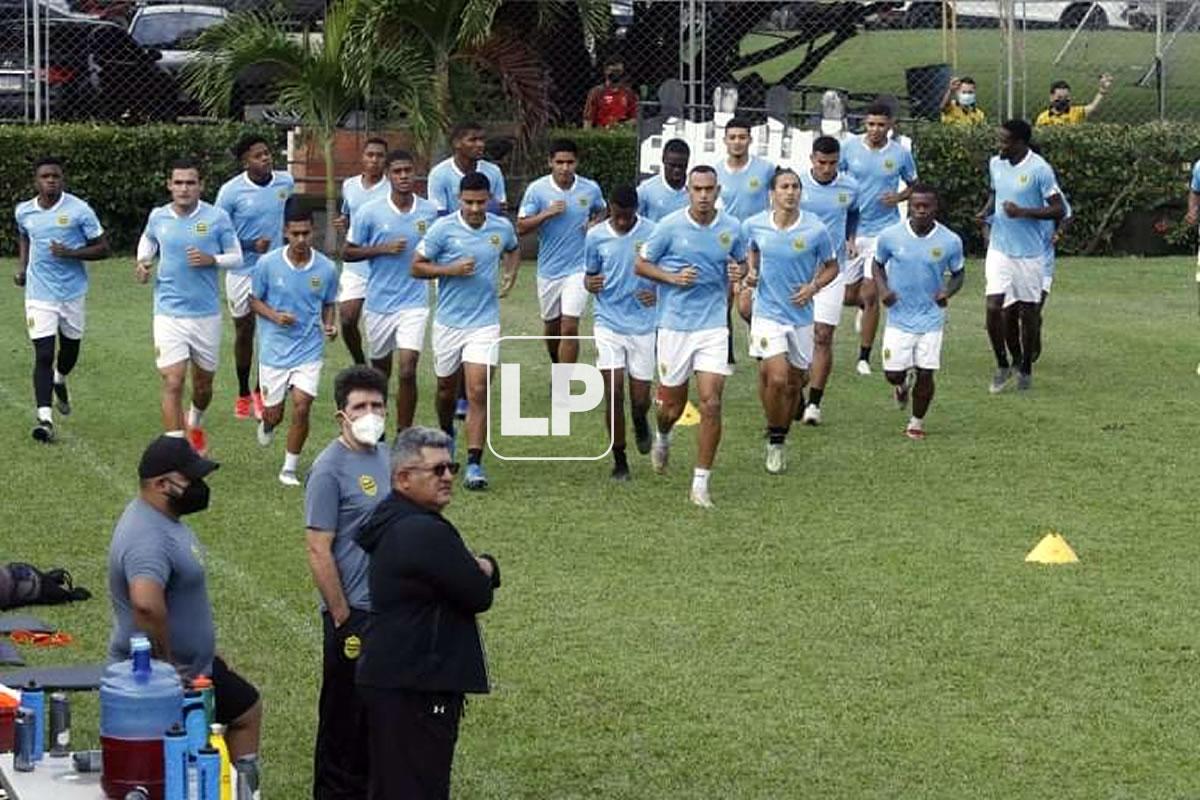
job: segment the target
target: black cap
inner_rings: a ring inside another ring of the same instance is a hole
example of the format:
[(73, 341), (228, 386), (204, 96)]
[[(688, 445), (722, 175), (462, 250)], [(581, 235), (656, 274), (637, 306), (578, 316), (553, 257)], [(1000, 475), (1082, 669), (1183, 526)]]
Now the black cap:
[(143, 480), (160, 476), (173, 471), (178, 471), (190, 479), (202, 478), (218, 468), (219, 464), (200, 456), (184, 438), (162, 435), (151, 442), (142, 455), (138, 469), (139, 478)]

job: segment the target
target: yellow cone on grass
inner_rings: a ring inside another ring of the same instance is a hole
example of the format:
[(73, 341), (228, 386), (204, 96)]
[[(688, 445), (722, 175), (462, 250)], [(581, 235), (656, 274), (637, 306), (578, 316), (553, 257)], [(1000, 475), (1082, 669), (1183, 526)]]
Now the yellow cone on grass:
[(1077, 563), (1079, 560), (1077, 555), (1062, 535), (1056, 532), (1052, 532), (1044, 536), (1034, 548), (1025, 557), (1026, 562), (1046, 564), (1058, 564)]
[(700, 421), (700, 415), (698, 410), (689, 400), (676, 424), (680, 426), (691, 426), (698, 425)]

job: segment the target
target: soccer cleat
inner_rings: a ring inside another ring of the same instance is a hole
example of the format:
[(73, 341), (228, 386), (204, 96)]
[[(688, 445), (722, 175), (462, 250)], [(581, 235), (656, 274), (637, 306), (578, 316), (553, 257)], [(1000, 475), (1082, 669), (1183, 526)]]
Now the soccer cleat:
[(274, 432), (274, 428), (267, 430), (265, 423), (260, 421), (257, 427), (256, 434), (258, 443), (262, 446), (269, 446), (273, 440)]
[(658, 474), (665, 474), (669, 461), (670, 441), (668, 437), (660, 435), (654, 438), (650, 453), (651, 463), (653, 470)]
[(630, 481), (631, 477), (629, 469), (627, 465), (614, 465), (614, 466), (610, 474), (611, 479), (617, 482), (626, 482)]
[(905, 429), (905, 434), (910, 440), (921, 441), (925, 439), (926, 434), (923, 428), (910, 425)]
[(265, 406), (262, 394), (260, 390), (256, 389), (252, 394), (253, 412), (255, 419), (262, 421)]
[(469, 463), (466, 468), (466, 471), (463, 483), (465, 488), (469, 490), (485, 490), (488, 486), (488, 480), (481, 464)]
[(1012, 374), (1013, 370), (1009, 367), (997, 368), (989, 388), (989, 392), (994, 395), (1003, 392), (1007, 387), (1012, 378)]
[(1032, 387), (1032, 373), (1018, 373), (1016, 387), (1018, 391), (1022, 392), (1029, 391)]
[(702, 508), (711, 509), (716, 508), (711, 499), (708, 487), (700, 488), (693, 486), (690, 491), (689, 498), (692, 504)]
[(459, 398), (456, 403), (455, 410), (455, 417), (460, 420), (465, 420), (467, 416), (469, 406), (467, 400), (464, 398)]
[(241, 420), (249, 420), (253, 415), (253, 402), (250, 395), (240, 396), (235, 400), (235, 405), (234, 414), (236, 419)]
[(283, 470), (278, 474), (278, 479), (280, 483), (286, 486), (300, 486), (301, 482), (294, 471)]
[(208, 450), (206, 432), (201, 428), (188, 428), (186, 432), (188, 441), (197, 454), (203, 457), (207, 455)]
[(52, 386), (55, 399), (55, 408), (62, 416), (69, 416), (71, 412), (68, 390), (65, 381), (61, 383), (54, 383)]
[(868, 361), (860, 359), (856, 365), (856, 371), (859, 376), (871, 376), (872, 371)]
[(786, 469), (786, 458), (784, 444), (768, 444), (766, 450), (765, 468), (768, 473), (775, 475), (783, 473)]
[(802, 419), (803, 424), (811, 426), (816, 426), (821, 423), (822, 415), (821, 409), (818, 405), (809, 404), (804, 411)]
[(902, 410), (906, 408), (909, 400), (909, 389), (907, 383), (893, 386), (893, 396), (897, 409)]
[(33, 428), (31, 434), (33, 439), (39, 442), (48, 444), (54, 441), (55, 437), (55, 427), (52, 421), (48, 420), (39, 420)]

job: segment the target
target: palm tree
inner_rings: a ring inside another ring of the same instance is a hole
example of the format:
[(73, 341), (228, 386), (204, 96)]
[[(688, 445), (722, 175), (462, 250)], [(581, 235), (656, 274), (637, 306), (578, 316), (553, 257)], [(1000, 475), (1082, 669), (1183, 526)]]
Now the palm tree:
[(229, 109), (238, 75), (248, 68), (265, 68), (281, 111), (293, 116), (321, 149), (325, 166), (326, 242), (334, 241), (333, 226), (337, 196), (333, 146), (336, 127), (351, 112), (364, 109), (392, 118), (404, 115), (417, 141), (425, 141), (442, 127), (442, 107), (434, 102), (431, 77), (433, 67), (422, 50), (400, 42), (378, 42), (369, 27), (368, 4), (355, 0), (338, 0), (329, 7), (322, 33), (291, 34), (278, 18), (259, 12), (236, 12), (222, 24), (206, 30), (196, 39), (196, 48), (209, 55), (187, 64), (183, 78), (185, 87), (209, 113), (224, 115)]

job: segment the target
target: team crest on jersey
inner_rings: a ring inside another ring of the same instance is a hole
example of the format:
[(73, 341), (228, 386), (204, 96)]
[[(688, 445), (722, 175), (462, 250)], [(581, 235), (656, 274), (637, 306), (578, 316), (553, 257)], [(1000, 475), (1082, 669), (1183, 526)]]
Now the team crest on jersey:
[(424, 235), (427, 229), (427, 223), (423, 220), (419, 220), (417, 223), (416, 228), (419, 234)]
[(723, 232), (719, 235), (718, 240), (723, 247), (727, 249), (731, 248), (732, 240), (732, 235), (728, 232)]
[(315, 276), (310, 279), (309, 284), (311, 289), (315, 292), (321, 289), (322, 282), (320, 278)]
[(936, 247), (931, 250), (931, 256), (935, 259), (940, 259), (943, 255), (943, 251), (941, 247)]
[(286, 200), (288, 195), (286, 190), (282, 188), (278, 190), (277, 195), (278, 199), (282, 200)]
[(805, 250), (806, 246), (806, 242), (804, 238), (800, 237), (794, 239), (792, 245), (794, 250), (798, 252)]
[(586, 208), (588, 205), (588, 198), (584, 196), (580, 196), (578, 199), (578, 205), (582, 208)]
[(376, 496), (378, 488), (377, 484), (372, 476), (364, 474), (359, 477), (358, 482), (361, 490), (368, 496), (372, 497)]
[(1023, 186), (1028, 185), (1029, 178), (1028, 174), (1022, 174), (1018, 175), (1018, 183)]
[(883, 165), (884, 169), (888, 171), (892, 171), (896, 168), (896, 164), (894, 160), (890, 158), (884, 160)]
[(195, 232), (200, 235), (204, 235), (208, 233), (210, 227), (204, 222), (197, 222), (195, 226)]
[(68, 215), (64, 214), (60, 214), (56, 219), (57, 225), (62, 226), (67, 226), (70, 222)]
[(490, 244), (498, 249), (500, 248), (501, 244), (501, 237), (497, 234), (492, 234), (489, 238)]
[(756, 177), (754, 177), (749, 180), (749, 188), (753, 190), (757, 190), (762, 186), (761, 181)]
[(837, 196), (837, 202), (841, 205), (847, 205), (849, 201), (849, 196), (847, 192), (840, 192)]

